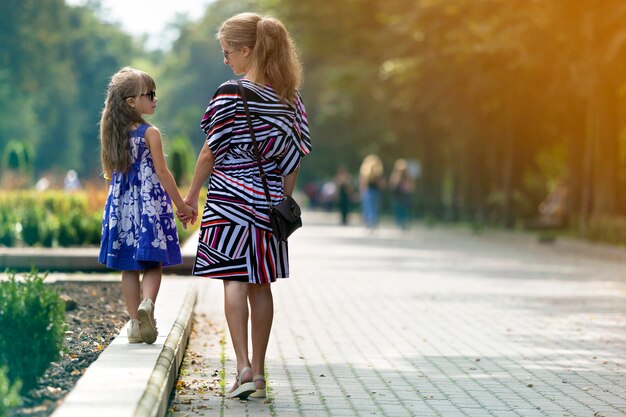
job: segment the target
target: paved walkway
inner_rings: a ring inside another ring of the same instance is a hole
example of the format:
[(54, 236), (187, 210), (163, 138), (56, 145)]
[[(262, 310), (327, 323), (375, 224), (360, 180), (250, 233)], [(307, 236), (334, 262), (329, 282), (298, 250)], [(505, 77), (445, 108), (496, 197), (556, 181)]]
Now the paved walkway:
[(562, 241), (552, 245), (539, 244), (533, 236), (490, 232), (478, 235), (464, 229), (420, 228), (405, 235), (387, 228), (370, 237), (360, 226), (343, 228), (332, 225), (324, 215), (307, 214), (305, 225), (291, 240), (292, 278), (274, 285), (276, 315), (267, 360), (270, 394), (268, 401), (224, 400), (219, 393), (234, 380), (233, 352), (223, 318), (221, 284), (211, 281), (200, 281), (196, 320), (176, 392), (170, 405), (170, 416), (439, 416), (577, 416), (626, 416), (626, 265), (624, 251)]

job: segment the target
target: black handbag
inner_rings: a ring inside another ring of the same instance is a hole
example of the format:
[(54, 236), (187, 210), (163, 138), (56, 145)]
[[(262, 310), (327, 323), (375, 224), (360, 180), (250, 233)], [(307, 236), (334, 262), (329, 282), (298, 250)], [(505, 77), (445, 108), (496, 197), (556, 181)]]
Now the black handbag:
[(298, 204), (291, 196), (287, 196), (277, 204), (273, 204), (270, 195), (265, 173), (263, 168), (260, 154), (249, 112), (245, 91), (240, 80), (236, 80), (242, 97), (248, 125), (250, 132), (263, 186), (266, 199), (269, 205), (269, 220), (274, 236), (280, 241), (286, 241), (289, 236), (296, 230), (302, 226), (301, 215), (301, 210)]

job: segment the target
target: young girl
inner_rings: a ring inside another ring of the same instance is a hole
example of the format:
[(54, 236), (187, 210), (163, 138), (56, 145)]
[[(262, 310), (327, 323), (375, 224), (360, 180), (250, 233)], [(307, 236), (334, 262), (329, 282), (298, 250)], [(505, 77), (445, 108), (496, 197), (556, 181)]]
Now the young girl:
[[(160, 285), (163, 266), (181, 264), (182, 259), (170, 195), (178, 210), (195, 220), (196, 210), (185, 204), (173, 177), (166, 164), (159, 130), (145, 121), (142, 116), (154, 114), (157, 103), (155, 81), (146, 73), (127, 66), (114, 74), (109, 84), (100, 126), (101, 162), (105, 179), (110, 180), (108, 196), (103, 216), (101, 245), (99, 262), (110, 268), (122, 271), (122, 290), (131, 320), (127, 330), (129, 343), (154, 343), (157, 337), (156, 323), (154, 319), (154, 306)], [(143, 270), (143, 279), (140, 286), (139, 275)]]

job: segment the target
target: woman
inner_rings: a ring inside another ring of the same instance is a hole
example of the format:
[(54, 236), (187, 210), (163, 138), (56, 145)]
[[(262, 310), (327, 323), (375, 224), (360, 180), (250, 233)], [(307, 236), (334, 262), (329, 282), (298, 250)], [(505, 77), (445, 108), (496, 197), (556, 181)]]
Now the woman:
[(396, 224), (401, 230), (409, 230), (411, 219), (412, 197), (415, 190), (415, 182), (413, 177), (409, 171), (409, 165), (405, 159), (399, 159), (394, 162), (394, 167), (389, 180), (389, 187), (391, 194), (394, 217)]
[(375, 154), (371, 154), (366, 156), (362, 162), (359, 173), (359, 186), (362, 209), (364, 225), (371, 230), (377, 227), (379, 222), (380, 216), (382, 193), (385, 184), (383, 174), (383, 164), (379, 157)]
[[(268, 208), (241, 97), (236, 81), (229, 81), (219, 87), (209, 104), (200, 126), (207, 134), (207, 144), (201, 149), (186, 202), (197, 208), (200, 189), (210, 175), (210, 182), (203, 214), (198, 248), (193, 274), (224, 281), (225, 313), (237, 361), (237, 379), (227, 395), (231, 398), (265, 397), (264, 363), (273, 317), (273, 301), (270, 284), (278, 278), (287, 278), (289, 274), (287, 243), (279, 241), (272, 234), (268, 216)], [(306, 112), (298, 91), (302, 72), (293, 41), (280, 21), (250, 13), (235, 15), (221, 24), (217, 36), (223, 51), (224, 63), (231, 67), (235, 75), (245, 75), (241, 82), (244, 88), (273, 204), (293, 192), (301, 159), (311, 148)], [(248, 358), (248, 315), (251, 319), (252, 359)], [(192, 220), (181, 215), (183, 221)]]

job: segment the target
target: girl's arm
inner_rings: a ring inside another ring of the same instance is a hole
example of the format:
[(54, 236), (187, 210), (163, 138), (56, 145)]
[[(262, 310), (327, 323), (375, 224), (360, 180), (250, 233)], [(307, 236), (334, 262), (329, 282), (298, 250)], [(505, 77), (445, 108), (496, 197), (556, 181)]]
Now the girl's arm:
[(184, 202), (197, 210), (198, 206), (199, 193), (209, 177), (214, 165), (215, 159), (214, 153), (211, 150), (207, 144), (204, 144), (201, 149), (197, 160), (191, 185), (186, 197), (185, 197)]
[(156, 127), (152, 126), (146, 130), (145, 136), (147, 145), (151, 153), (155, 169), (155, 172), (161, 184), (172, 200), (178, 211), (182, 212), (190, 218), (195, 214), (192, 208), (186, 205), (179, 191), (176, 183), (167, 165), (163, 151), (161, 136), (159, 131)]

